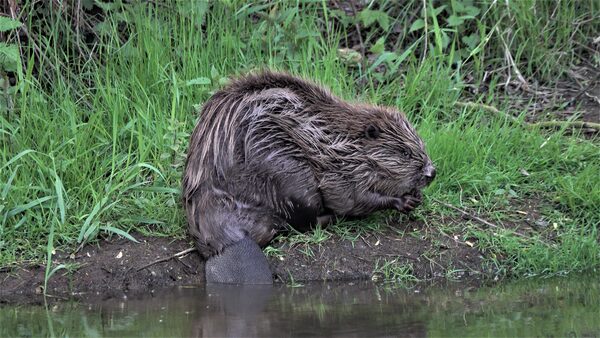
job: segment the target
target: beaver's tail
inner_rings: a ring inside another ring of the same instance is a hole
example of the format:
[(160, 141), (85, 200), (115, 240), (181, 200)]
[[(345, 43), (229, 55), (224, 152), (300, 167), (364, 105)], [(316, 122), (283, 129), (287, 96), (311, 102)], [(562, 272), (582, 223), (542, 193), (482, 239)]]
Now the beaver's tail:
[(241, 240), (231, 245), (224, 248), (220, 254), (208, 258), (205, 267), (207, 283), (246, 284), (273, 284), (272, 274), (265, 256), (257, 243), (254, 242), (250, 237), (246, 236)]

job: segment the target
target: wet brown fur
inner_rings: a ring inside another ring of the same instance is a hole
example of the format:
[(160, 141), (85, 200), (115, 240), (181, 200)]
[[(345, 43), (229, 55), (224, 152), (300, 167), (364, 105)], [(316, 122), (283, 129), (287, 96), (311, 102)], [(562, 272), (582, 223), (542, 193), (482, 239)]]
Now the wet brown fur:
[(377, 210), (392, 208), (407, 211), (416, 206), (418, 191), (429, 182), (423, 175), (425, 168), (433, 168), (424, 148), (422, 141), (404, 115), (394, 109), (344, 101), (336, 97), (323, 87), (284, 73), (264, 72), (242, 77), (216, 93), (203, 106), (198, 123), (191, 137), (183, 184), (183, 199), (190, 230), (202, 255), (208, 258), (247, 235), (261, 246), (266, 245), (278, 230), (288, 223), (297, 228), (306, 228), (331, 215), (346, 216), (362, 216)]

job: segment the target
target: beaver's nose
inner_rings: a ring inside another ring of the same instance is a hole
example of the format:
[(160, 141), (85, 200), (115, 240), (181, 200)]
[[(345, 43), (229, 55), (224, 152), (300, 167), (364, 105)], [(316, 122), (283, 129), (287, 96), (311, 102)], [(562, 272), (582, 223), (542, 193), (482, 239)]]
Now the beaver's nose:
[(431, 181), (432, 182), (436, 175), (436, 171), (434, 166), (432, 164), (428, 164), (424, 169), (424, 170), (423, 174), (428, 185)]

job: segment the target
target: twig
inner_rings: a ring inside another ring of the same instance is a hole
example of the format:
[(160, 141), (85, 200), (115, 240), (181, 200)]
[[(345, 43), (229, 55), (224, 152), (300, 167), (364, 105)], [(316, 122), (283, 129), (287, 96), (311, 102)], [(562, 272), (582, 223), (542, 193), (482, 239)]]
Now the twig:
[(417, 261), (420, 259), (418, 258), (409, 256), (397, 253), (389, 254), (385, 254), (381, 253), (383, 254), (376, 254), (376, 256), (381, 257), (392, 257), (397, 258), (399, 257), (404, 258), (410, 260)]
[(571, 77), (580, 85), (581, 88), (579, 92), (567, 102), (567, 105), (570, 105), (574, 103), (579, 97), (585, 93), (592, 87), (596, 85), (600, 82), (600, 76), (599, 76), (595, 79), (590, 81), (587, 86), (583, 87), (579, 82), (575, 77)]
[(60, 299), (61, 300), (66, 301), (69, 299), (67, 298), (62, 296), (47, 294), (42, 295), (45, 297), (52, 298)]
[(541, 121), (539, 122), (531, 123), (527, 123), (527, 125), (532, 127), (549, 128), (559, 128), (565, 126), (581, 128), (587, 128), (594, 129), (600, 132), (600, 123), (591, 122), (583, 121)]
[[(17, 41), (19, 50), (19, 56), (21, 59), (21, 66), (23, 74), (25, 74), (26, 65), (22, 56), (26, 54), (23, 51), (23, 45), (20, 36), (19, 31), (17, 31), (16, 36)], [(8, 0), (9, 7), (11, 18), (14, 20), (19, 20), (19, 16), (20, 14), (19, 9), (15, 0)], [(7, 86), (5, 91), (8, 108), (8, 112), (11, 112), (13, 107), (11, 98), (7, 91), (8, 87), (8, 77), (5, 80)], [(19, 79), (17, 80), (21, 81), (24, 79)], [(22, 29), (22, 27), (19, 28)]]
[(370, 248), (372, 248), (371, 244), (367, 241), (366, 242), (365, 238), (361, 235), (359, 236), (364, 243)]
[(518, 119), (511, 115), (501, 111), (496, 108), (496, 107), (489, 105), (479, 103), (469, 102), (456, 101), (455, 104), (456, 106), (470, 108), (477, 108), (485, 110), (501, 116), (506, 117), (513, 121), (513, 122), (520, 123)]
[(78, 50), (81, 56), (84, 56), (85, 54), (81, 48), (81, 44), (80, 27), (81, 5), (81, 0), (77, 0), (76, 6), (75, 9), (75, 22), (76, 44)]
[(360, 26), (357, 20), (358, 19), (358, 15), (356, 7), (354, 3), (354, 0), (349, 1), (353, 14), (355, 21), (355, 27), (358, 37), (362, 56), (362, 60), (361, 65), (363, 73), (364, 72), (366, 71), (366, 51), (360, 28)]
[[(439, 200), (435, 198), (432, 198), (433, 201), (437, 202), (437, 203), (447, 207), (459, 212), (463, 215), (482, 224), (486, 225), (490, 227), (499, 229), (508, 230), (504, 228), (479, 217), (464, 210), (455, 206)], [(530, 237), (518, 232), (515, 229), (513, 233), (523, 238), (530, 239)]]
[(530, 123), (526, 121), (519, 121), (518, 119), (511, 115), (499, 110), (495, 107), (489, 105), (478, 103), (457, 101), (454, 106), (470, 108), (482, 109), (507, 118), (514, 122), (530, 128), (551, 128), (564, 127), (587, 128), (594, 129), (600, 132), (600, 123), (591, 122), (583, 121), (545, 121)]
[(513, 69), (519, 80), (526, 89), (528, 89), (528, 84), (527, 82), (522, 75), (517, 66), (510, 52), (510, 50), (507, 44), (499, 30), (497, 26), (496, 28), (496, 32), (497, 32), (504, 47), (505, 55), (506, 60), (509, 62)]
[(196, 251), (195, 247), (191, 248), (189, 248), (170, 256), (156, 260), (137, 269), (137, 271), (140, 271), (149, 267), (155, 264), (170, 260), (171, 259), (180, 257), (192, 252)]
[(421, 63), (423, 63), (426, 57), (427, 52), (428, 48), (428, 24), (427, 9), (426, 0), (422, 0), (423, 5), (424, 19), (423, 17), (424, 23), (424, 45)]

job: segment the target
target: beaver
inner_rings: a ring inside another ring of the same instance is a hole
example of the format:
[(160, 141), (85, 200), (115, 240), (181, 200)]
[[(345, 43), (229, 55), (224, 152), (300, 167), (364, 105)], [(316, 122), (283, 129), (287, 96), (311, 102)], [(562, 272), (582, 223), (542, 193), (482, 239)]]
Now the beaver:
[(272, 284), (272, 275), (261, 248), (267, 245), (277, 232), (289, 225), (302, 231), (320, 224), (324, 225), (337, 217), (361, 217), (382, 209), (395, 209), (407, 214), (421, 203), (421, 190), (435, 178), (436, 171), (426, 151), (422, 140), (403, 114), (393, 108), (345, 101), (332, 94), (328, 89), (307, 80), (285, 73), (266, 70), (239, 77), (210, 97), (201, 110), (199, 120), (191, 136), (182, 184), (182, 196), (191, 234), (201, 255), (206, 259), (206, 282), (219, 283)]

